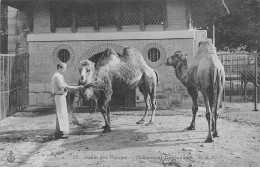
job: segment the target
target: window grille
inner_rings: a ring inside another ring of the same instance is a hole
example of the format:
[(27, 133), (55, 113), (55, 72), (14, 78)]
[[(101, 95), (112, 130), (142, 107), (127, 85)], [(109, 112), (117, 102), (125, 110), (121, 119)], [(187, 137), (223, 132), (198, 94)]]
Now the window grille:
[[(83, 3), (75, 2), (68, 2), (61, 5), (57, 3), (53, 3), (54, 5), (52, 8), (54, 12), (53, 24), (52, 24), (54, 28), (65, 28), (72, 27), (72, 22), (76, 21), (75, 27), (98, 27), (105, 27), (128, 26), (137, 26), (142, 24), (147, 25), (164, 25), (165, 5), (165, 1), (150, 1), (142, 1), (142, 5), (139, 1), (111, 1), (94, 3), (90, 3), (82, 2)], [(72, 6), (77, 6), (74, 15)], [(117, 19), (117, 15), (119, 14), (120, 19)]]
[(164, 5), (166, 4), (162, 3), (165, 1), (159, 2), (161, 1), (155, 1), (149, 2), (151, 1), (144, 3), (144, 19), (145, 25), (163, 25), (163, 17)]
[(72, 9), (70, 5), (69, 4), (65, 4), (61, 6), (56, 5), (55, 8), (55, 22), (56, 28), (62, 28), (71, 27), (72, 25)]
[(160, 58), (160, 51), (156, 48), (152, 48), (148, 50), (148, 59), (152, 62), (157, 62)]
[(92, 27), (94, 26), (93, 21), (93, 7), (88, 4), (85, 4), (81, 6), (78, 6), (76, 13), (76, 27)]
[(102, 6), (101, 4), (99, 5), (97, 15), (98, 13), (98, 26), (101, 27), (107, 27), (116, 26), (116, 22), (115, 9), (115, 3), (110, 1), (108, 2), (102, 3)]
[(66, 49), (61, 49), (58, 53), (58, 57), (60, 60), (61, 61), (65, 63), (70, 59), (70, 54), (68, 50)]
[(121, 19), (122, 25), (139, 25), (140, 23), (139, 5), (139, 4), (140, 3), (136, 2), (127, 1), (123, 3), (121, 7), (122, 10), (121, 15)]

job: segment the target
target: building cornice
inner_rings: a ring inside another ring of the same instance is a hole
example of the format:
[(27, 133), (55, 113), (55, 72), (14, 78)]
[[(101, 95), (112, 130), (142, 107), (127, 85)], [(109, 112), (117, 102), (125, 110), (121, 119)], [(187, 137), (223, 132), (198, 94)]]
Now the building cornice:
[(124, 40), (142, 40), (163, 39), (193, 39), (195, 36), (195, 31), (193, 30), (186, 30), (180, 31), (182, 30), (178, 31), (168, 31), (138, 32), (119, 32), (99, 33), (101, 32), (93, 33), (56, 33), (34, 34), (29, 34), (27, 37), (27, 41), (30, 42), (42, 42), (47, 41), (45, 42), (60, 41), (93, 41)]

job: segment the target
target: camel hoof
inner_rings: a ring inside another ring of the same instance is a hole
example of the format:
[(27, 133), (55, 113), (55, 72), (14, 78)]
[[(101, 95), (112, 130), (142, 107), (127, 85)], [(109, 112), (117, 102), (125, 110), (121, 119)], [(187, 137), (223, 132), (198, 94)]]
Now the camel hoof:
[(143, 118), (142, 120), (141, 120), (135, 123), (138, 124), (143, 124), (144, 122)]
[(145, 126), (149, 126), (154, 124), (154, 122), (150, 122), (145, 125)]
[(190, 126), (185, 129), (187, 130), (195, 130), (195, 127), (192, 127)]
[(101, 132), (103, 133), (107, 133), (111, 132), (111, 129), (105, 129)]
[(207, 138), (205, 141), (205, 143), (209, 143), (214, 142), (212, 138)]
[(213, 135), (213, 138), (218, 137), (219, 137), (218, 133), (213, 133), (212, 137)]

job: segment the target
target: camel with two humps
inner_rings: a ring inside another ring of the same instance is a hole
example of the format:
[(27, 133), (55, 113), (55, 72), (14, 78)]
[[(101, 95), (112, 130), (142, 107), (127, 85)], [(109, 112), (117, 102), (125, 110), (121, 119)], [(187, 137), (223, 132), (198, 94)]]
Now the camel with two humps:
[(147, 125), (151, 125), (154, 121), (155, 111), (157, 107), (156, 102), (156, 86), (158, 82), (158, 73), (147, 65), (141, 53), (134, 48), (130, 47), (125, 47), (120, 58), (113, 48), (107, 48), (104, 52), (97, 64), (96, 69), (94, 63), (89, 60), (81, 61), (80, 74), (80, 84), (85, 86), (84, 90), (80, 93), (88, 100), (93, 98), (97, 100), (98, 107), (100, 111), (104, 118), (105, 124), (103, 132), (107, 133), (111, 131), (110, 112), (109, 101), (110, 103), (112, 95), (113, 93), (113, 88), (122, 93), (124, 93), (139, 86), (140, 91), (144, 96), (146, 107), (145, 113), (142, 119), (135, 123), (140, 124), (144, 123), (144, 120), (147, 114), (148, 110), (152, 109), (152, 113), (150, 121)]

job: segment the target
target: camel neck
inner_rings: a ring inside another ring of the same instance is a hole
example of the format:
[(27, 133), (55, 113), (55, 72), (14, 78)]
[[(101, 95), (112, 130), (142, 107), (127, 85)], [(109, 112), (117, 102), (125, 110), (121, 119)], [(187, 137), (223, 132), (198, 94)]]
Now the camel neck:
[(180, 64), (176, 66), (175, 69), (176, 77), (180, 80), (183, 85), (187, 87), (188, 85), (188, 68), (187, 66), (183, 66), (183, 64)]

